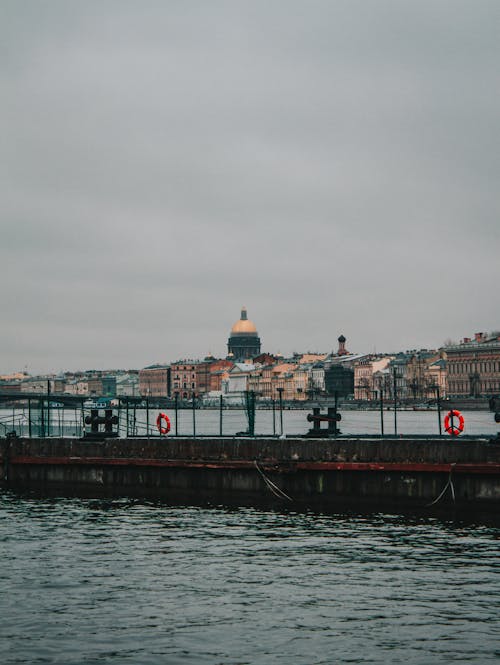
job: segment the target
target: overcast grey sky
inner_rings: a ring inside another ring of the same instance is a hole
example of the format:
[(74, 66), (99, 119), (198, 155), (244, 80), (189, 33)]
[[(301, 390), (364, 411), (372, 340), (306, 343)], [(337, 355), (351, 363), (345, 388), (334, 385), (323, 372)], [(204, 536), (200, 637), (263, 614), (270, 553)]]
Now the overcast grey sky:
[(362, 352), (440, 346), (444, 340), (499, 328), (500, 2), (479, 0), (211, 1), (0, 1), (1, 234), (0, 373), (28, 367), (30, 373), (83, 368), (140, 367), (153, 362), (225, 354), (228, 332), (245, 304), (267, 352), (336, 349), (338, 334), (345, 334), (349, 351)]

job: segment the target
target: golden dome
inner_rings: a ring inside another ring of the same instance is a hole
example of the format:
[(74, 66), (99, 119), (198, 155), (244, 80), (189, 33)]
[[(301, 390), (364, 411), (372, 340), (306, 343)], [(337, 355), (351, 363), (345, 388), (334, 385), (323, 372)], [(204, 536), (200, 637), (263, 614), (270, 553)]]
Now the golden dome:
[(240, 320), (236, 322), (233, 326), (231, 330), (231, 335), (236, 334), (257, 334), (257, 330), (253, 322), (247, 319), (247, 313), (246, 308), (243, 307), (241, 311), (241, 316)]

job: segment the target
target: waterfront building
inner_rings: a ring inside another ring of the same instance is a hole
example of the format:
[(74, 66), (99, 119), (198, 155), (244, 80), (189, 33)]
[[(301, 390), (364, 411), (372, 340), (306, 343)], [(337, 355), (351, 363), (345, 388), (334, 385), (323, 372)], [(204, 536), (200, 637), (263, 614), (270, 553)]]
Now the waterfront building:
[(325, 389), (328, 394), (333, 395), (337, 394), (338, 397), (346, 397), (354, 395), (354, 370), (350, 367), (343, 363), (332, 363), (325, 371)]
[(491, 396), (500, 394), (500, 333), (494, 333), (489, 336), (485, 333), (476, 333), (475, 339), (465, 338), (460, 344), (447, 346), (444, 350), (447, 362), (447, 389), (449, 397), (470, 397)]
[(370, 400), (378, 398), (380, 390), (379, 382), (375, 378), (376, 375), (387, 367), (393, 356), (383, 356), (369, 355), (359, 359), (355, 362), (353, 367), (354, 375), (354, 399), (359, 400)]
[(430, 385), (428, 395), (432, 398), (437, 396), (437, 391), (439, 388), (439, 395), (441, 399), (447, 397), (447, 362), (444, 357), (440, 357), (428, 366), (428, 374)]
[(171, 370), (169, 364), (154, 364), (139, 370), (139, 392), (142, 397), (167, 397), (170, 393)]
[(275, 364), (280, 359), (276, 356), (266, 353), (261, 353), (261, 354), (253, 358), (253, 363), (257, 365), (270, 365)]
[(61, 394), (65, 392), (65, 389), (66, 379), (64, 375), (58, 375), (53, 378), (51, 387), (53, 393)]
[(66, 381), (64, 393), (66, 394), (83, 396), (89, 394), (88, 387), (88, 381), (84, 379), (75, 379)]
[(294, 369), (292, 373), (293, 379), (293, 395), (292, 399), (299, 401), (303, 401), (309, 398), (308, 392), (310, 375), (312, 367), (312, 364), (299, 363)]
[(21, 390), (21, 383), (18, 381), (12, 381), (0, 380), (0, 394), (13, 393), (19, 393)]
[(312, 353), (308, 352), (301, 354), (294, 354), (293, 361), (302, 364), (308, 364), (317, 362), (321, 362), (325, 360), (328, 354), (324, 353)]
[(434, 383), (437, 371), (430, 371), (431, 366), (441, 358), (437, 351), (429, 351), (424, 349), (409, 354), (410, 356), (406, 365), (406, 377), (407, 393), (405, 397), (415, 400), (420, 399), (427, 399), (435, 397), (436, 393), (436, 386)]
[(316, 395), (324, 394), (326, 390), (325, 379), (325, 366), (324, 362), (316, 362), (310, 367), (309, 378), (309, 394), (312, 399)]
[(260, 354), (261, 350), (261, 342), (256, 328), (253, 322), (248, 319), (247, 315), (247, 311), (244, 306), (241, 311), (240, 319), (234, 324), (231, 330), (227, 345), (228, 349), (228, 358), (236, 362), (240, 362), (248, 359), (252, 359)]
[(398, 400), (423, 400), (432, 399), (437, 396), (437, 386), (441, 387), (440, 394), (443, 398), (447, 391), (442, 389), (446, 370), (446, 363), (440, 363), (441, 357), (439, 351), (424, 349), (420, 350), (408, 351), (396, 354), (387, 367), (388, 374), (378, 373), (379, 383), (377, 387), (380, 391), (383, 382), (384, 395), (389, 399), (394, 399), (395, 394)]
[(190, 399), (197, 394), (198, 389), (197, 382), (197, 369), (200, 361), (190, 360), (180, 360), (170, 365), (171, 377), (171, 396), (178, 394), (180, 398), (185, 400)]
[(92, 396), (99, 396), (103, 395), (103, 385), (102, 381), (100, 377), (96, 375), (93, 375), (88, 378), (88, 393)]
[(296, 393), (294, 381), (294, 371), (299, 366), (295, 363), (282, 362), (273, 367), (271, 373), (271, 384), (272, 394), (274, 399), (278, 398), (280, 392), (281, 392), (283, 400), (288, 401), (293, 400)]
[(22, 393), (41, 394), (47, 393), (48, 386), (52, 387), (51, 383), (49, 378), (43, 377), (25, 377), (20, 386)]
[(199, 395), (207, 393), (221, 390), (222, 375), (235, 365), (232, 361), (225, 359), (216, 359), (212, 356), (207, 356), (204, 360), (196, 365), (196, 390)]
[(137, 371), (133, 372), (122, 374), (116, 377), (116, 397), (130, 397), (135, 396), (140, 394), (139, 385), (139, 377)]
[(250, 383), (250, 378), (256, 370), (256, 366), (250, 363), (235, 363), (231, 369), (227, 372), (227, 379), (222, 382), (222, 390), (226, 402), (231, 403), (239, 404), (243, 402), (246, 392), (252, 389), (256, 392), (255, 387), (255, 383)]

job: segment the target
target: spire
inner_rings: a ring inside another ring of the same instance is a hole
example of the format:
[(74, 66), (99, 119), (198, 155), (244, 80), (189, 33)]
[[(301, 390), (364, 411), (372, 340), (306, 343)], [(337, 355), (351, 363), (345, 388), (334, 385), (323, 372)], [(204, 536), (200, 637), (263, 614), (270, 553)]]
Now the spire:
[(241, 320), (247, 320), (247, 311), (245, 307), (243, 305), (241, 312)]

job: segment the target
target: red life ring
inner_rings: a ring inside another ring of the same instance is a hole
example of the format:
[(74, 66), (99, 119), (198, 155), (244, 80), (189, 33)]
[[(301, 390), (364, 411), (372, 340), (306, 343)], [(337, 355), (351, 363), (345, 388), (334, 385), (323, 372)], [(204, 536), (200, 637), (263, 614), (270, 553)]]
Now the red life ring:
[[(445, 417), (444, 422), (445, 431), (449, 433), (452, 436), (458, 436), (464, 429), (464, 418), (460, 411), (456, 410), (450, 410)], [(450, 424), (451, 417), (458, 419), (458, 427), (454, 423), (452, 428)]]
[[(164, 413), (159, 413), (156, 420), (156, 425), (161, 435), (162, 434), (168, 434), (168, 431), (169, 433), (171, 427), (170, 420), (166, 414)], [(166, 421), (165, 422), (165, 426), (162, 426), (162, 420)]]

